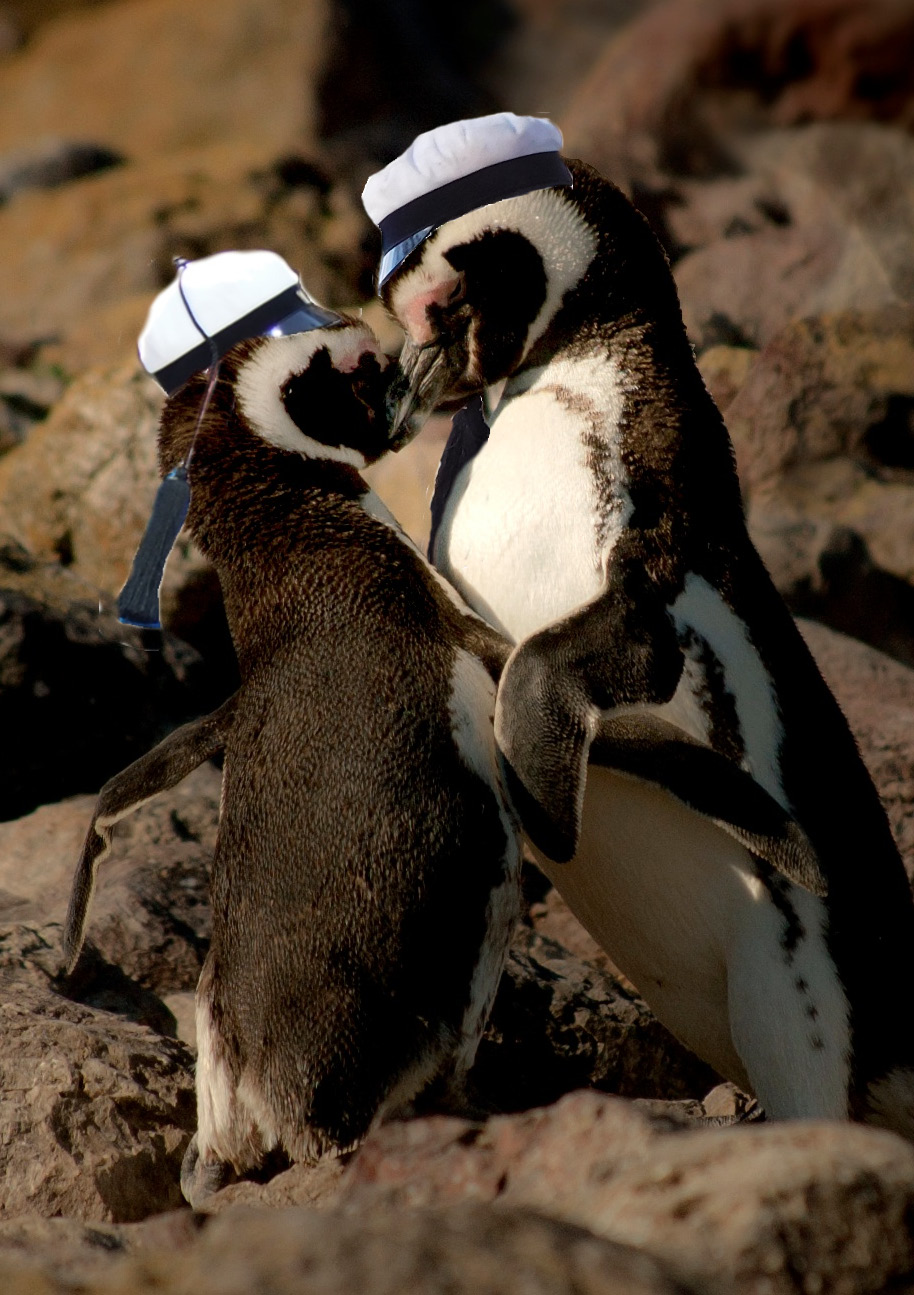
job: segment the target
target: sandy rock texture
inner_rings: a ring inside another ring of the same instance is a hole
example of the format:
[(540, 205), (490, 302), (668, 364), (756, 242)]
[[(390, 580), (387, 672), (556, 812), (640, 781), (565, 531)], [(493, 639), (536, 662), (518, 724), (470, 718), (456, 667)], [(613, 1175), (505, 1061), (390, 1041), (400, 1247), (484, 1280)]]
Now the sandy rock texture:
[(653, 1254), (681, 1279), (710, 1291), (881, 1290), (893, 1278), (911, 1271), (914, 1247), (905, 1222), (914, 1191), (914, 1150), (895, 1137), (869, 1129), (814, 1124), (695, 1131), (660, 1127), (619, 1098), (576, 1092), (549, 1109), (491, 1119), (485, 1127), (453, 1120), (389, 1126), (367, 1142), (351, 1168), (347, 1192), (352, 1198), (415, 1207), (472, 1199), (543, 1211)]
[(182, 1203), (177, 1179), (182, 1154), (195, 1125), (196, 1115), (189, 1055), (183, 1045), (143, 1027), (65, 999), (51, 991), (16, 983), (3, 988), (1, 1007), (3, 1049), (0, 1061), (0, 1122), (4, 1131), (0, 1152), (0, 1217), (31, 1211), (44, 1215), (68, 1214), (83, 1218), (133, 1222)]

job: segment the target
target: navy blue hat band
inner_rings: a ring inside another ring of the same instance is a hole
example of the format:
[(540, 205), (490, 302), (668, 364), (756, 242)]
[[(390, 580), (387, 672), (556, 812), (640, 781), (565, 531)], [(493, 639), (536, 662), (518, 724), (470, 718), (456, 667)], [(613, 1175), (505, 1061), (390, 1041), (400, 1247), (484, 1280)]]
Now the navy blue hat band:
[(156, 380), (169, 396), (179, 389), (191, 376), (209, 367), (213, 358), (213, 343), (220, 358), (240, 341), (276, 330), (276, 334), (308, 331), (317, 328), (333, 326), (341, 322), (340, 316), (308, 300), (298, 286), (294, 285), (240, 318), (153, 374)]
[(571, 185), (573, 181), (570, 171), (558, 152), (540, 152), (499, 162), (458, 178), (414, 199), (391, 213), (379, 222), (385, 254), (424, 230), (431, 230), (472, 210), (508, 198), (521, 196), (537, 189)]

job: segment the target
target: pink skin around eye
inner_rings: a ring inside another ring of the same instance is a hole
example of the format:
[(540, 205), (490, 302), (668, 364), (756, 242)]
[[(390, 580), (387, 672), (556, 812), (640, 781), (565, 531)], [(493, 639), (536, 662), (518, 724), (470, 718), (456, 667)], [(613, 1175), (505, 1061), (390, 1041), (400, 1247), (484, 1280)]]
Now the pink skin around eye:
[(402, 309), (403, 324), (411, 339), (417, 345), (425, 345), (433, 339), (434, 332), (427, 313), (430, 306), (446, 306), (453, 298), (461, 283), (460, 276), (453, 276), (439, 282), (432, 287), (413, 296)]

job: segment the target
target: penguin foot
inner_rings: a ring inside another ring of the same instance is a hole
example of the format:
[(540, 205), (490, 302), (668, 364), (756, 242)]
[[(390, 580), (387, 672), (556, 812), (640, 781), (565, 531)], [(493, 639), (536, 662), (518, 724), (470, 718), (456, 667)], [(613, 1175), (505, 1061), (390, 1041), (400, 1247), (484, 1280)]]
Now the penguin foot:
[(200, 1157), (197, 1134), (194, 1134), (185, 1152), (182, 1163), (180, 1179), (181, 1190), (185, 1199), (193, 1209), (199, 1209), (217, 1192), (238, 1179), (232, 1164), (222, 1161), (205, 1161)]
[(727, 1115), (708, 1115), (704, 1117), (703, 1123), (710, 1127), (732, 1127), (767, 1122), (767, 1118), (764, 1108), (758, 1103), (757, 1099), (752, 1099), (748, 1104), (745, 1109), (735, 1114)]

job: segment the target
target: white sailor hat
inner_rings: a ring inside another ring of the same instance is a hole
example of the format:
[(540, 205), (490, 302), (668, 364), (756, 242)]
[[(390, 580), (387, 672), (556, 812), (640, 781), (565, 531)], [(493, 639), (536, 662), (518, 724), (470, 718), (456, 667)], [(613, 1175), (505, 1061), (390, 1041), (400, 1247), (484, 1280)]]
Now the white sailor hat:
[(454, 122), (419, 135), (402, 155), (370, 177), (361, 195), (365, 209), (382, 234), (382, 255), (378, 276), (379, 290), (399, 264), (439, 226), (479, 207), (539, 189), (573, 184), (572, 176), (559, 154), (563, 135), (549, 119), (504, 113)]
[(140, 363), (170, 396), (197, 371), (206, 369), (240, 340), (267, 333), (277, 336), (340, 324), (340, 316), (316, 304), (301, 286), (297, 273), (278, 254), (264, 250), (224, 252), (189, 262), (179, 261), (177, 277), (154, 299), (138, 343)]

